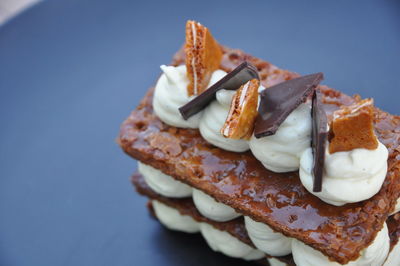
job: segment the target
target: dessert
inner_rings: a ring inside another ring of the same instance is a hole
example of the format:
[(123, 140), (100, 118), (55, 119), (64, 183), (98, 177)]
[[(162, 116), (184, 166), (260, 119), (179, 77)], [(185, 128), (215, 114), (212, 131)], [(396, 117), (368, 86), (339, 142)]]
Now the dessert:
[[(196, 222), (201, 221), (207, 224), (198, 227), (203, 233), (212, 248), (232, 256), (239, 253), (242, 259), (267, 261), (260, 256), (288, 256), (292, 251), (293, 261), (298, 265), (383, 265), (389, 252), (389, 242), (397, 243), (398, 237), (393, 235), (390, 223), (400, 191), (398, 156), (400, 118), (370, 106), (371, 113), (368, 121), (368, 112), (360, 111), (366, 120), (359, 125), (363, 129), (356, 139), (361, 135), (377, 141), (377, 146), (360, 147), (359, 140), (350, 146), (339, 140), (339, 144), (346, 146), (348, 150), (329, 152), (331, 138), (328, 126), (335, 132), (335, 136), (346, 135), (341, 129), (338, 135), (332, 126), (336, 116), (346, 121), (346, 115), (365, 103), (358, 97), (350, 97), (325, 86), (318, 85), (322, 78), (321, 74), (302, 76), (276, 67), (241, 51), (218, 46), (222, 54), (218, 68), (206, 68), (211, 78), (202, 82), (210, 88), (194, 90), (188, 85), (192, 82), (187, 69), (187, 49), (181, 50), (175, 56), (171, 65), (165, 68), (155, 88), (150, 89), (140, 104), (122, 125), (118, 142), (125, 152), (145, 165), (140, 171), (154, 191), (150, 193), (140, 192), (177, 210), (180, 214), (185, 213), (177, 202), (190, 202), (191, 210), (195, 209), (198, 213), (190, 215)], [(277, 86), (290, 90), (303, 91), (290, 108), (285, 108), (284, 116), (276, 115), (283, 112), (267, 104), (273, 99), (267, 94)], [(241, 97), (244, 85), (252, 79), (259, 79), (260, 84), (256, 90), (260, 93), (257, 120), (251, 112), (254, 108), (254, 96), (248, 95), (252, 103), (243, 105), (243, 110), (237, 108), (236, 99)], [(226, 233), (212, 241), (211, 235), (221, 235), (213, 229), (226, 231), (244, 243), (237, 243), (230, 249), (218, 240), (227, 238)], [(261, 140), (273, 137), (265, 147), (282, 158), (276, 161), (270, 160), (274, 155), (264, 156)], [(265, 123), (265, 111), (268, 107), (274, 119), (270, 128), (257, 134)], [(243, 69), (247, 69), (245, 78), (236, 78), (238, 73), (243, 74)], [(321, 126), (323, 121), (319, 112), (326, 116), (326, 127)], [(373, 188), (365, 190), (365, 184), (373, 182)], [(187, 230), (197, 230), (195, 225), (191, 222)], [(251, 119), (241, 123), (242, 114)], [(255, 133), (248, 138), (253, 123)], [(375, 156), (373, 161), (363, 160), (371, 155)], [(251, 74), (255, 67), (258, 73), (256, 77)], [(185, 192), (173, 194), (182, 187)], [(288, 86), (287, 80), (295, 80), (292, 85)], [(348, 189), (341, 194), (336, 192), (344, 188)], [(361, 163), (354, 163), (350, 158), (355, 158)], [(243, 253), (234, 250), (240, 246)], [(222, 130), (228, 126), (227, 134)], [(312, 103), (316, 98), (320, 103)]]

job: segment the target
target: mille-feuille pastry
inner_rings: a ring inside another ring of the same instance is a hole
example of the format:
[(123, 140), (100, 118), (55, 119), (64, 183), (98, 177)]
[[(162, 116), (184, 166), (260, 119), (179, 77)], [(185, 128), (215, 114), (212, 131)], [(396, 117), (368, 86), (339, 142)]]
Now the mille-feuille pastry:
[[(390, 241), (386, 220), (393, 213), (400, 194), (398, 160), (400, 119), (374, 107), (372, 100), (362, 100), (358, 97), (351, 97), (319, 84), (323, 78), (322, 72), (304, 76), (278, 68), (266, 62), (239, 51), (220, 46), (205, 27), (195, 21), (188, 21), (186, 27), (186, 45), (175, 56), (171, 65), (161, 67), (163, 73), (156, 84), (122, 125), (119, 140), (120, 145), (127, 154), (140, 161), (139, 171), (150, 188), (159, 195), (173, 199), (191, 197), (194, 205), (202, 216), (216, 223), (224, 223), (241, 218), (251, 245), (246, 244), (250, 253), (242, 253), (244, 259), (259, 259), (262, 253), (268, 256), (283, 256), (292, 254), (295, 265), (383, 265), (389, 253)], [(208, 223), (205, 235), (210, 246), (227, 254), (226, 249)]]

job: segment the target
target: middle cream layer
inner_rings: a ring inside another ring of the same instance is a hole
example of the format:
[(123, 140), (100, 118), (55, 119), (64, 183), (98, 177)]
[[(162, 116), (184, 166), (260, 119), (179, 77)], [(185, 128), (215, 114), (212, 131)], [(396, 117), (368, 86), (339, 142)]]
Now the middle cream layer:
[[(308, 265), (311, 261), (302, 259), (302, 256), (306, 256), (314, 263), (321, 261), (328, 263), (329, 259), (326, 256), (301, 242), (285, 236), (271, 229), (268, 225), (256, 221), (248, 217), (244, 217), (246, 229), (251, 240), (258, 250), (272, 256), (281, 256), (289, 254), (293, 251), (299, 266)], [(218, 202), (213, 198), (203, 192), (196, 189), (192, 189), (193, 200), (196, 207), (202, 215), (212, 220), (219, 222), (229, 221), (240, 216), (234, 209), (222, 203)], [(138, 162), (139, 166), (139, 172), (143, 175), (145, 180), (152, 189), (159, 194), (166, 197), (179, 197), (179, 190), (182, 186), (185, 190), (188, 186), (180, 182), (152, 167)], [(168, 219), (161, 214), (158, 214), (160, 220), (168, 227), (172, 229), (178, 230), (174, 225), (182, 226), (182, 231), (191, 232), (195, 232), (201, 230), (211, 248), (230, 256), (230, 252), (224, 249), (231, 249), (222, 245), (221, 239), (226, 239), (219, 233), (217, 239), (211, 236), (216, 233), (207, 226), (197, 227), (190, 221), (177, 219), (178, 215), (171, 215), (176, 218)], [(370, 263), (381, 262), (381, 258), (386, 258), (390, 241), (385, 224), (384, 229), (380, 232), (374, 242), (362, 252), (356, 261), (352, 261), (349, 265), (362, 266), (367, 262)], [(158, 182), (158, 186), (149, 185), (154, 182)], [(241, 258), (249, 259), (253, 255), (245, 256)], [(160, 178), (169, 180), (159, 183)], [(370, 261), (370, 257), (377, 257), (378, 259)], [(175, 192), (175, 196), (172, 195), (171, 191)], [(167, 196), (164, 191), (169, 191)], [(380, 264), (370, 264), (373, 265), (382, 265)]]
[(152, 204), (154, 209), (155, 214), (161, 223), (169, 229), (189, 233), (195, 233), (199, 232), (201, 233), (212, 250), (219, 252), (231, 257), (244, 259), (245, 260), (257, 260), (265, 257), (265, 254), (261, 251), (254, 248), (240, 241), (228, 233), (223, 231), (218, 230), (206, 223), (201, 223), (196, 221), (190, 216), (180, 214), (179, 211), (156, 200), (152, 200)]

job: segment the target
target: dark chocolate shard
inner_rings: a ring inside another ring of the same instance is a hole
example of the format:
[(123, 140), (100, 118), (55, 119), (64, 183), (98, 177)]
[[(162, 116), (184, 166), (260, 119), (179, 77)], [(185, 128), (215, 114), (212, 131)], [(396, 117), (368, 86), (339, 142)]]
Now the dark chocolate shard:
[(325, 156), (325, 152), (326, 144), (328, 136), (328, 125), (327, 118), (324, 108), (323, 110), (322, 99), (321, 101), (322, 96), (320, 92), (316, 90), (313, 95), (312, 102), (312, 143), (311, 143), (313, 155), (313, 167), (312, 171), (313, 177), (313, 192), (321, 192), (322, 190), (323, 173)]
[(252, 79), (259, 79), (257, 68), (245, 60), (244, 62), (237, 67), (222, 78), (209, 88), (207, 89), (189, 102), (183, 106), (179, 108), (179, 110), (183, 118), (186, 120), (192, 116), (199, 112), (203, 109), (212, 101), (216, 98), (216, 94), (220, 89), (234, 90), (238, 89), (242, 85), (248, 81)]
[(254, 135), (257, 138), (274, 135), (281, 124), (289, 115), (289, 114), (308, 98), (324, 77), (322, 73), (315, 73), (290, 80), (265, 89), (260, 94), (260, 102), (258, 110), (258, 116), (255, 125)]

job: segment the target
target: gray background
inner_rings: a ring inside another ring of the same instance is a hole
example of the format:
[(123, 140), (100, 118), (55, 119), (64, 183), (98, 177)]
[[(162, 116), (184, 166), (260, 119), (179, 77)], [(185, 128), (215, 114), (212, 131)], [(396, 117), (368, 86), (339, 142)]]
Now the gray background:
[(128, 177), (136, 169), (136, 163), (123, 154), (115, 142), (120, 123), (138, 103), (148, 87), (153, 85), (159, 73), (159, 65), (170, 62), (171, 56), (184, 42), (184, 27), (186, 19), (195, 19), (207, 25), (220, 43), (244, 50), (284, 68), (304, 74), (323, 71), (326, 78), (324, 83), (350, 94), (359, 93), (364, 97), (374, 97), (377, 106), (394, 113), (400, 114), (397, 102), (400, 96), (400, 69), (398, 63), (400, 56), (400, 2), (395, 0), (373, 1), (196, 1), (158, 1), (53, 0), (43, 2), (3, 25), (0, 31), (0, 265), (241, 265), (242, 261), (230, 259), (210, 251), (200, 236), (188, 235), (166, 231), (150, 218), (144, 206), (146, 200), (134, 193)]

